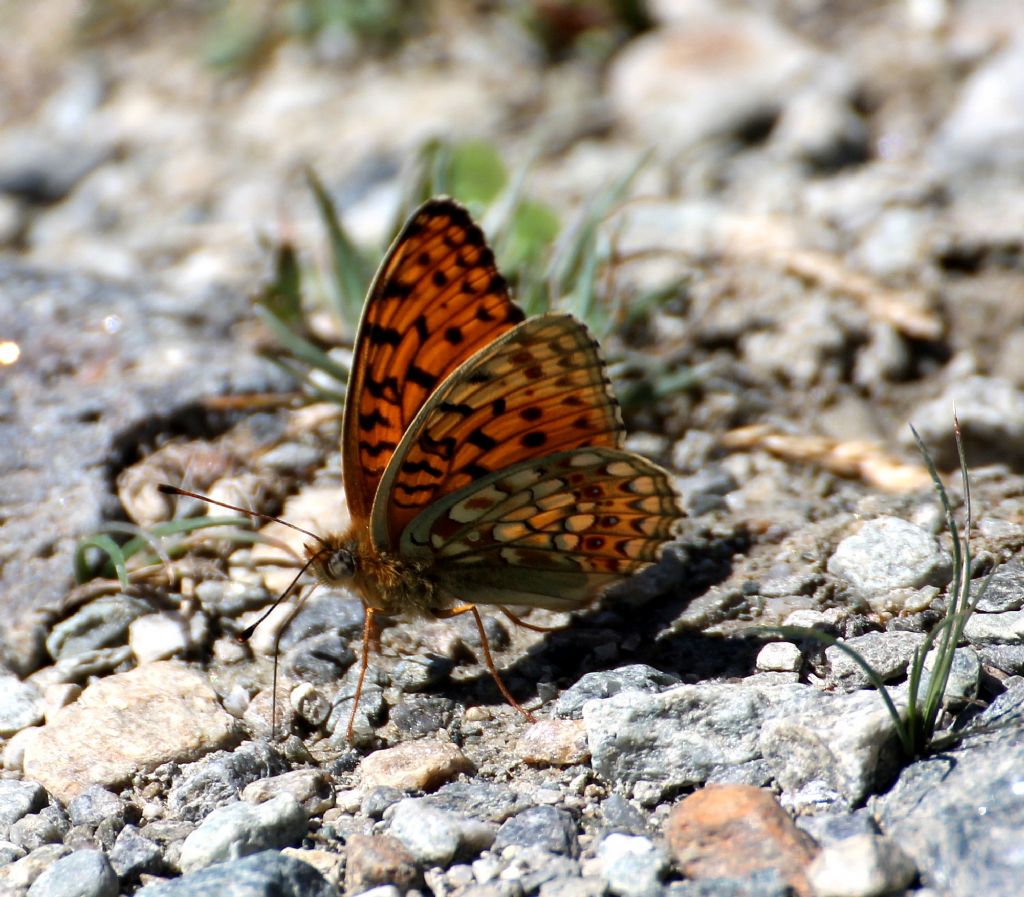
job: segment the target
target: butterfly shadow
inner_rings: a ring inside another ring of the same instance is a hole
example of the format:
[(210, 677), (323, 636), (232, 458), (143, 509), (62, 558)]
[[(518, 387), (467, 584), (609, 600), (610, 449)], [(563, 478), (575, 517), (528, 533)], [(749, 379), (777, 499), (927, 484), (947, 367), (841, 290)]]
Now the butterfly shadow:
[[(560, 691), (588, 672), (609, 670), (632, 664), (645, 664), (688, 681), (748, 675), (761, 645), (752, 640), (703, 634), (701, 627), (733, 617), (737, 603), (733, 591), (716, 589), (731, 576), (733, 557), (747, 548), (747, 540), (741, 537), (693, 546), (674, 545), (657, 564), (613, 589), (594, 605), (575, 614), (568, 626), (547, 632), (520, 656), (504, 655), (501, 676), (518, 700), (530, 706), (551, 699), (553, 687)], [(476, 674), (445, 685), (445, 694), (459, 702), (502, 701), (486, 668)]]

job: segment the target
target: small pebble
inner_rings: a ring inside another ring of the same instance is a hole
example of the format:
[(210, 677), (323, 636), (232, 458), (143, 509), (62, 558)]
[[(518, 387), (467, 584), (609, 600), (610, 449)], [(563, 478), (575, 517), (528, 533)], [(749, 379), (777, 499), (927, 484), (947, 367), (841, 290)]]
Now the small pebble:
[(345, 881), (347, 893), (357, 893), (381, 885), (398, 886), (403, 892), (422, 883), (422, 874), (413, 856), (403, 843), (389, 835), (353, 833), (347, 840)]
[(824, 847), (808, 868), (808, 876), (817, 897), (878, 897), (899, 892), (910, 885), (917, 876), (917, 870), (912, 860), (889, 839), (877, 834), (859, 834)]
[(0, 779), (0, 826), (8, 827), (23, 817), (42, 809), (46, 804), (46, 792), (38, 783), (26, 780)]
[(105, 855), (97, 850), (80, 850), (59, 859), (42, 872), (28, 889), (28, 897), (118, 897), (118, 878)]
[(526, 763), (536, 766), (569, 766), (586, 763), (590, 756), (585, 724), (581, 720), (567, 719), (540, 720), (529, 726), (518, 740), (515, 753)]
[(324, 771), (319, 769), (298, 769), (269, 778), (256, 780), (245, 787), (241, 795), (244, 801), (255, 804), (262, 803), (281, 793), (291, 794), (303, 807), (309, 816), (320, 816), (334, 805), (334, 794), (330, 779)]
[(256, 805), (238, 802), (213, 810), (186, 839), (182, 846), (179, 863), (183, 872), (191, 872), (219, 862), (238, 858), (269, 848), (281, 848), (292, 844), (303, 837), (307, 829), (307, 814), (292, 794), (282, 793), (264, 803)]
[(156, 872), (162, 868), (162, 851), (157, 843), (141, 835), (138, 828), (132, 825), (126, 825), (118, 834), (110, 852), (110, 862), (119, 879), (137, 876), (143, 872)]
[(323, 877), (313, 866), (275, 850), (265, 850), (250, 856), (218, 863), (181, 877), (149, 885), (135, 892), (135, 897), (197, 897), (201, 895), (242, 895), (250, 897), (337, 897), (337, 888)]
[(404, 791), (432, 791), (461, 773), (473, 772), (473, 765), (458, 747), (450, 743), (427, 739), (403, 743), (395, 747), (374, 752), (364, 759), (359, 768), (360, 780), (365, 788), (382, 786), (394, 787)]
[(117, 795), (99, 785), (91, 785), (69, 802), (67, 809), (72, 825), (85, 825), (95, 827), (105, 820), (113, 817), (119, 819), (123, 822), (126, 808), (125, 802)]
[(507, 847), (514, 846), (519, 848), (538, 847), (551, 853), (575, 857), (579, 851), (576, 823), (569, 812), (548, 806), (540, 806), (527, 809), (508, 819), (500, 827), (494, 841), (493, 850), (499, 853)]
[(0, 736), (9, 737), (22, 730), (42, 723), (45, 717), (46, 705), (43, 696), (34, 684), (21, 681), (15, 674), (0, 675)]
[(489, 823), (485, 823), (434, 807), (422, 799), (407, 798), (402, 800), (389, 811), (389, 832), (406, 846), (418, 862), (425, 866), (448, 867), (456, 858), (467, 859), (478, 854), (493, 843), (497, 827)]
[(670, 852), (681, 872), (688, 878), (744, 877), (769, 869), (799, 893), (809, 893), (805, 870), (814, 854), (812, 843), (806, 834), (801, 832), (769, 791), (744, 785), (710, 785), (682, 800), (672, 809), (665, 827), (665, 835)]
[(798, 646), (790, 642), (772, 642), (763, 646), (756, 657), (756, 668), (761, 671), (798, 672), (803, 664), (803, 654)]
[(180, 619), (162, 613), (142, 615), (132, 621), (128, 629), (128, 644), (138, 664), (167, 659), (184, 654), (190, 648), (189, 627)]
[(612, 893), (624, 897), (654, 897), (660, 893), (662, 880), (668, 869), (669, 864), (666, 852), (646, 837), (613, 833), (603, 839), (598, 847), (597, 856), (601, 863), (603, 877)]

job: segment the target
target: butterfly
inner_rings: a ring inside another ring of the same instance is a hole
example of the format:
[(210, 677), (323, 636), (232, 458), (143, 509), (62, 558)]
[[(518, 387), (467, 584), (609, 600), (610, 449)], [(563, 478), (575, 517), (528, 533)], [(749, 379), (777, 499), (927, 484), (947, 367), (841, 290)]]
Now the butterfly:
[(412, 612), (442, 618), (471, 613), (479, 630), (485, 663), (505, 700), (532, 720), (507, 689), (493, 661), (478, 605), (497, 606), (515, 622), (529, 627), (512, 609), (539, 608), (565, 612), (585, 607), (610, 586), (654, 563), (682, 515), (668, 472), (624, 448), (624, 426), (597, 343), (580, 322), (568, 314), (549, 313), (527, 319), (513, 300), (482, 232), (464, 208), (449, 198), (434, 198), (414, 212), (386, 254), (370, 288), (359, 323), (342, 424), (342, 476), (351, 521), (348, 530), (306, 543), (307, 563), (322, 584), (355, 589), (365, 607), (361, 665), (348, 727), (350, 741), (378, 617)]

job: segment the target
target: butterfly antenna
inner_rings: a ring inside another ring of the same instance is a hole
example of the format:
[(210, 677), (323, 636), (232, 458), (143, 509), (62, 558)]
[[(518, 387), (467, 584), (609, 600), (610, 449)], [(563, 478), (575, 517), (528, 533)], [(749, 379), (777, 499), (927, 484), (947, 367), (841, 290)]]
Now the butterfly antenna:
[[(314, 533), (274, 516), (254, 511), (210, 498), (200, 494), (167, 484), (158, 484), (158, 489), (162, 494), (190, 497), (253, 517), (278, 523), (309, 536), (319, 542), (325, 549), (330, 547), (326, 540)], [(320, 555), (311, 554), (290, 583), (256, 621), (237, 634), (236, 638), (242, 642), (248, 641), (257, 629), (294, 589), (301, 578)], [(301, 607), (301, 601), (275, 634), (274, 641), (274, 658), (272, 678), (271, 741), (276, 739), (276, 707), (280, 640), (283, 632), (294, 619)]]
[(251, 517), (278, 523), (301, 533), (314, 539), (326, 548), (330, 547), (324, 538), (312, 532), (273, 515), (266, 514), (217, 500), (204, 495), (167, 484), (160, 483), (157, 488), (162, 494), (188, 497), (196, 499), (247, 515)]
[[(257, 629), (293, 590), (301, 578), (312, 564), (317, 560), (318, 554), (310, 556), (290, 583), (264, 612), (260, 615), (258, 619), (236, 635), (237, 641), (244, 642), (249, 640)], [(271, 728), (271, 742), (276, 738), (276, 707), (278, 672), (279, 647), (281, 636), (295, 618), (301, 608), (301, 600), (275, 633), (273, 652), (274, 660), (272, 678), (272, 705)]]

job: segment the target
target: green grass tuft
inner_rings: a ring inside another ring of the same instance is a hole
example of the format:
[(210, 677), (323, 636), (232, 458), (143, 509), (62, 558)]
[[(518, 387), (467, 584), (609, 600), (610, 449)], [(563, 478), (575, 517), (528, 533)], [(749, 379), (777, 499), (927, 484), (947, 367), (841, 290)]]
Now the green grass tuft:
[[(954, 417), (954, 432), (965, 499), (965, 518), (963, 531), (957, 526), (949, 497), (928, 451), (916, 430), (910, 427), (944, 510), (947, 527), (951, 537), (954, 566), (953, 579), (948, 590), (947, 606), (944, 618), (928, 633), (924, 643), (916, 649), (908, 672), (907, 706), (901, 714), (881, 677), (857, 651), (833, 636), (810, 628), (785, 626), (758, 627), (751, 632), (791, 639), (811, 639), (840, 649), (855, 661), (878, 691), (893, 721), (904, 754), (909, 760), (946, 744), (946, 738), (935, 736), (957, 647), (962, 639), (965, 625), (988, 587), (991, 572), (972, 600), (970, 592), (972, 565), (969, 538), (973, 520), (969, 477), (959, 424)], [(924, 688), (926, 659), (934, 647), (935, 653), (933, 668)]]

